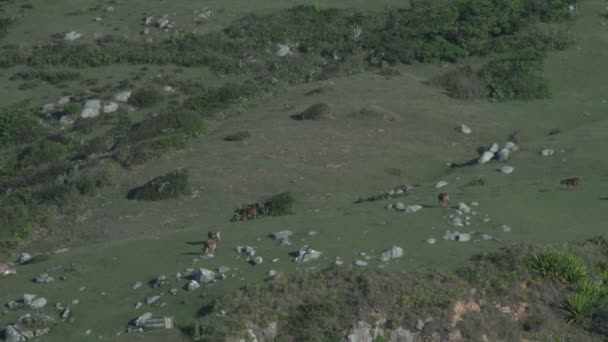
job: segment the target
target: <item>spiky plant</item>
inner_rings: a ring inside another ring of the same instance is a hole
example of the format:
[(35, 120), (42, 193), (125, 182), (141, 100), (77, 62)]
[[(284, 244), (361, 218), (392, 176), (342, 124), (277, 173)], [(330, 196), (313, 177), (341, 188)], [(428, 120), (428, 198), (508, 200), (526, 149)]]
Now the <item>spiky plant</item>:
[(554, 279), (571, 284), (575, 284), (580, 280), (586, 277), (588, 273), (584, 263), (576, 256), (571, 253), (562, 251), (548, 251), (538, 253), (531, 257), (528, 265), (531, 272), (536, 275), (546, 279)]

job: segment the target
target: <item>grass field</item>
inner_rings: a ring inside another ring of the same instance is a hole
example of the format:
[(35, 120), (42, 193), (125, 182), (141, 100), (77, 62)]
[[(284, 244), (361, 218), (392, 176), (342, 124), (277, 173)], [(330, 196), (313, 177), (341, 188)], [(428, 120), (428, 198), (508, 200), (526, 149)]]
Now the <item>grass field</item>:
[[(299, 269), (288, 254), (307, 244), (323, 252), (322, 260), (304, 267), (325, 267), (338, 255), (349, 265), (363, 252), (374, 255), (394, 244), (404, 248), (407, 256), (384, 267), (392, 272), (426, 269), (451, 270), (462, 265), (470, 256), (515, 242), (546, 243), (578, 240), (605, 233), (608, 190), (608, 161), (605, 150), (608, 127), (608, 95), (604, 87), (608, 55), (608, 30), (599, 15), (606, 3), (596, 0), (583, 3), (580, 16), (570, 29), (576, 40), (575, 46), (563, 52), (549, 54), (545, 68), (553, 97), (545, 100), (497, 103), (464, 101), (449, 98), (440, 89), (428, 85), (428, 80), (447, 68), (441, 64), (399, 66), (400, 75), (387, 77), (370, 72), (321, 82), (289, 87), (266, 101), (218, 124), (209, 134), (194, 141), (187, 150), (171, 153), (130, 170), (122, 170), (109, 188), (103, 189), (81, 212), (60, 219), (45, 240), (35, 241), (26, 249), (43, 251), (69, 245), (73, 250), (36, 264), (19, 267), (17, 276), (0, 280), (0, 304), (19, 298), (25, 293), (34, 293), (49, 298), (48, 312), (56, 302), (68, 303), (77, 298), (81, 303), (71, 306), (76, 320), (70, 324), (60, 323), (44, 341), (88, 341), (102, 336), (104, 341), (180, 341), (180, 331), (116, 336), (128, 321), (147, 311), (174, 316), (178, 325), (188, 325), (204, 304), (245, 284), (261, 280), (271, 268), (287, 273)], [(244, 13), (271, 11), (287, 6), (292, 2), (264, 1), (264, 6), (248, 1), (210, 1), (204, 5), (214, 10), (209, 22), (196, 26), (192, 12), (201, 6), (192, 0), (175, 4), (164, 1), (114, 1), (112, 14), (85, 9), (102, 5), (101, 1), (62, 1), (62, 5), (47, 1), (30, 1), (34, 6), (9, 32), (2, 42), (46, 41), (52, 33), (77, 30), (88, 35), (117, 26), (130, 37), (138, 34), (143, 13), (175, 13), (186, 30), (217, 30)], [(222, 231), (222, 242), (214, 260), (196, 262), (193, 267), (214, 268), (224, 265), (237, 270), (235, 277), (194, 292), (185, 292), (172, 275), (189, 267), (201, 250), (200, 242), (212, 226)], [(126, 191), (176, 167), (187, 167), (194, 187), (200, 196), (153, 203), (126, 200)], [(455, 230), (449, 223), (452, 210), (437, 207), (435, 182), (447, 180), (452, 202), (479, 202), (472, 225), (461, 230), (496, 235), (501, 241), (454, 242), (441, 239), (446, 229)], [(297, 200), (293, 215), (246, 222), (229, 223), (233, 210), (239, 205), (290, 190)], [(499, 162), (450, 170), (446, 163), (467, 161), (478, 156), (477, 147), (505, 143), (510, 132), (519, 129), (521, 144), (507, 164), (516, 168), (512, 175), (498, 174)], [(0, 70), (1, 102), (30, 97), (43, 104), (82, 86), (73, 80), (64, 91), (45, 84), (31, 91), (20, 91), (9, 78), (18, 68)], [(403, 214), (384, 209), (392, 200), (353, 204), (358, 197), (365, 197), (401, 184), (418, 185), (402, 202), (427, 206), (417, 213)], [(80, 70), (84, 79), (97, 78), (110, 85), (136, 72), (140, 66), (124, 65)], [(330, 104), (336, 120), (296, 121), (288, 117), (317, 102)], [(349, 114), (373, 103), (400, 115), (399, 122), (348, 118)], [(73, 265), (73, 272), (51, 272), (57, 278), (64, 273), (66, 278), (51, 284), (36, 284), (29, 280), (53, 267)], [(172, 76), (181, 79), (201, 79), (215, 85), (224, 81), (203, 68), (194, 68)], [(232, 250), (236, 245), (252, 245), (265, 262), (253, 267)], [(267, 235), (287, 228), (296, 232), (292, 247), (281, 247)], [(147, 286), (131, 291), (131, 284), (138, 280), (145, 283), (164, 273), (172, 283), (161, 290)], [(166, 306), (134, 308), (135, 304), (161, 292)], [(351, 1), (349, 7), (372, 8), (403, 4), (388, 0), (379, 2)], [(159, 73), (170, 74), (173, 67), (150, 66), (142, 75), (142, 85)], [(584, 184), (579, 190), (563, 190), (560, 179), (579, 176)], [(252, 137), (244, 142), (225, 142), (223, 136), (247, 129)], [(460, 134), (453, 128), (464, 122), (474, 130), (471, 135)], [(0, 327), (16, 319), (18, 312), (0, 317)], [(545, 148), (554, 148), (557, 154), (544, 158), (538, 153)], [(320, 1), (322, 7), (343, 6), (343, 1)], [(486, 185), (469, 187), (464, 184), (481, 177)], [(305, 93), (320, 86), (328, 90), (311, 96)], [(65, 18), (45, 21), (49, 27), (31, 27), (47, 18)], [(402, 176), (389, 175), (387, 169), (402, 169)], [(499, 230), (501, 223), (514, 228), (508, 234)], [(85, 12), (67, 17), (68, 7)], [(174, 286), (181, 290), (174, 297), (166, 292)], [(438, 240), (433, 246), (424, 241), (432, 237)], [(104, 17), (101, 23), (93, 22), (95, 15)], [(369, 268), (380, 264), (373, 258)], [(561, 134), (548, 135), (558, 128)]]

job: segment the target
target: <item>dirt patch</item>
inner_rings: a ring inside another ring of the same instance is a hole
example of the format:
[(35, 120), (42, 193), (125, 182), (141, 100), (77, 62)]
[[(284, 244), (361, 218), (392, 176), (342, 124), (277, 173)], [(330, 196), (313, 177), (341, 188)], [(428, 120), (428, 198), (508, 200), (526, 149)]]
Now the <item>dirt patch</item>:
[(461, 300), (457, 301), (454, 305), (452, 320), (452, 326), (455, 327), (457, 323), (461, 321), (464, 315), (470, 312), (480, 312), (480, 305), (471, 299), (467, 301)]

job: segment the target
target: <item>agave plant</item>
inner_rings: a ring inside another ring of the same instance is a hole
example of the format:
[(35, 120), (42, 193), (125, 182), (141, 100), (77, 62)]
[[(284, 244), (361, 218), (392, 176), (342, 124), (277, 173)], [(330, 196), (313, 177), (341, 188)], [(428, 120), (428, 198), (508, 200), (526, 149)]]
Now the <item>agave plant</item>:
[(574, 293), (569, 296), (562, 305), (562, 310), (567, 319), (569, 323), (578, 322), (587, 317), (590, 313), (592, 309), (595, 302), (595, 298), (594, 298), (587, 293)]
[(575, 284), (580, 280), (586, 277), (588, 273), (584, 263), (577, 257), (569, 252), (557, 251), (539, 252), (531, 258), (528, 266), (533, 273), (543, 278), (550, 279), (554, 279), (571, 284)]

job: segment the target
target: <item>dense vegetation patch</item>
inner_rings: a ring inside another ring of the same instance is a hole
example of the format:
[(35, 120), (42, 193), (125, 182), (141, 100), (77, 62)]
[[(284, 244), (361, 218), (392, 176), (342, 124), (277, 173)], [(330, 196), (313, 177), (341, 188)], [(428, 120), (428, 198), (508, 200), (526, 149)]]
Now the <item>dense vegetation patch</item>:
[[(321, 271), (305, 271), (297, 274), (273, 276), (262, 283), (251, 284), (228, 296), (216, 300), (203, 310), (204, 314), (187, 331), (201, 341), (225, 340), (228, 336), (239, 337), (249, 328), (259, 336), (265, 336), (264, 330), (276, 323), (277, 331), (276, 341), (342, 341), (358, 321), (364, 321), (386, 333), (401, 327), (413, 331), (423, 320), (424, 328), (417, 332), (425, 339), (437, 334), (446, 337), (457, 328), (465, 340), (478, 341), (483, 335), (488, 340), (550, 340), (556, 336), (569, 340), (599, 341), (608, 338), (608, 331), (605, 326), (608, 309), (607, 284), (586, 275), (572, 284), (563, 283), (549, 274), (563, 274), (561, 263), (572, 266), (580, 264), (590, 269), (596, 267), (590, 260), (607, 260), (608, 254), (602, 246), (606, 241), (602, 236), (585, 242), (555, 247), (572, 252), (540, 251), (532, 246), (512, 245), (498, 252), (486, 253), (474, 257), (468, 265), (454, 273), (421, 272), (417, 273), (386, 272), (381, 270), (352, 268), (345, 266), (333, 266)], [(558, 270), (538, 274), (539, 269)], [(224, 323), (232, 328), (221, 329)]]
[(186, 169), (179, 169), (157, 177), (147, 182), (143, 185), (129, 191), (127, 198), (134, 200), (141, 200), (156, 201), (168, 199), (190, 194), (191, 191), (188, 179), (188, 173)]

